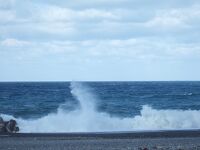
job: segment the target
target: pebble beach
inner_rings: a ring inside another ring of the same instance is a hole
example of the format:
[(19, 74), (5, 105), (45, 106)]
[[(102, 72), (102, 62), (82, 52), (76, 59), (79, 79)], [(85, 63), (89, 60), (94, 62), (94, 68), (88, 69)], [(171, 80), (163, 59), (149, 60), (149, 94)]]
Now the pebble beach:
[(10, 134), (0, 135), (0, 149), (5, 150), (7, 149), (12, 150), (56, 150), (62, 150), (66, 149), (73, 150), (200, 150), (200, 130), (181, 130), (179, 131), (161, 131), (129, 132), (118, 132), (102, 133), (104, 132), (96, 133), (37, 133), (26, 133)]

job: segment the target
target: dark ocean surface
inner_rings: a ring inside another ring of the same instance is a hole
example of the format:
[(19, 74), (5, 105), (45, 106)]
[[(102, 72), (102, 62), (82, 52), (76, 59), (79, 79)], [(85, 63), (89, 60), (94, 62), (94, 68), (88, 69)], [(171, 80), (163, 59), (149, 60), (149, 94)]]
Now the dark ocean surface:
[[(191, 82), (71, 82), (0, 82), (0, 113), (3, 117), (8, 119), (13, 118), (17, 119), (23, 132), (60, 132), (93, 131), (118, 131), (162, 129), (181, 129), (200, 128), (200, 82)], [(44, 128), (48, 125), (48, 129)]]

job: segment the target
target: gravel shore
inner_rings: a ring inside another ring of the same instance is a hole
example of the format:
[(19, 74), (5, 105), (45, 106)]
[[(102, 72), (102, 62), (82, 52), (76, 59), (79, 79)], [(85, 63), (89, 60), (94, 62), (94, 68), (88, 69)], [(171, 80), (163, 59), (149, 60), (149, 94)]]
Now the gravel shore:
[(56, 133), (41, 134), (18, 134), (0, 135), (0, 150), (43, 150), (62, 150), (66, 149), (73, 150), (166, 150), (200, 150), (200, 130), (189, 130), (187, 131), (158, 131), (136, 132), (124, 132), (118, 133), (120, 132), (108, 133), (64, 133), (60, 134)]

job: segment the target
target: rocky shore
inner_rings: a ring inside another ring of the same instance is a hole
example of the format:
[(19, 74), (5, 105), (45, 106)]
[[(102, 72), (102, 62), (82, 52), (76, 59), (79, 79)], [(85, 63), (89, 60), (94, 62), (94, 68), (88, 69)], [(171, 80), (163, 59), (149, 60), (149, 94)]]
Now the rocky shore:
[(13, 119), (6, 121), (8, 120), (4, 120), (1, 116), (0, 119), (0, 134), (13, 133), (15, 133), (19, 131), (19, 126), (18, 128), (16, 120), (13, 120)]

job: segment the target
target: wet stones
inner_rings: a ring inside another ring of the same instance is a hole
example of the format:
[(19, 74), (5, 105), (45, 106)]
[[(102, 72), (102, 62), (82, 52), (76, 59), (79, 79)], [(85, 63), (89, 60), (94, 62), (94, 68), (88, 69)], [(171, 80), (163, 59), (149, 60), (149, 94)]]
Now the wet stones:
[(12, 120), (6, 121), (5, 122), (1, 116), (0, 118), (0, 134), (3, 133), (15, 133), (19, 131), (19, 127), (17, 127), (17, 123), (16, 120), (10, 119)]

